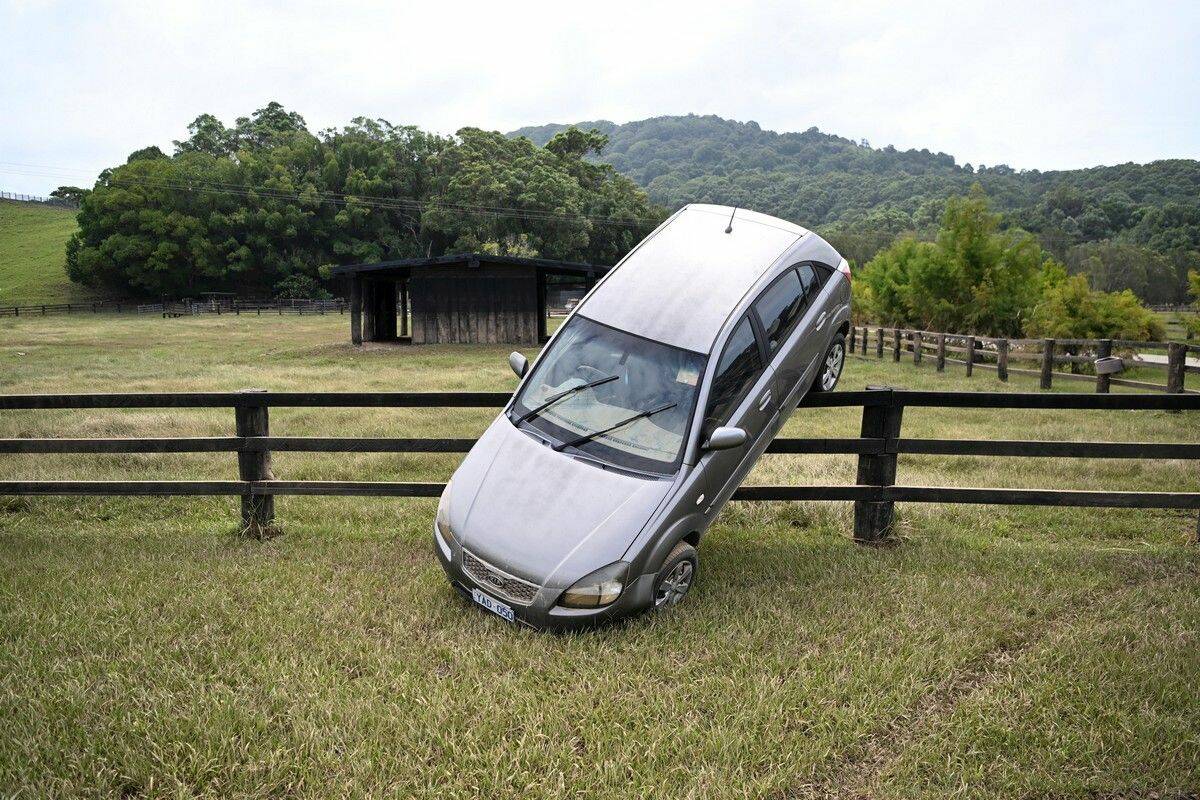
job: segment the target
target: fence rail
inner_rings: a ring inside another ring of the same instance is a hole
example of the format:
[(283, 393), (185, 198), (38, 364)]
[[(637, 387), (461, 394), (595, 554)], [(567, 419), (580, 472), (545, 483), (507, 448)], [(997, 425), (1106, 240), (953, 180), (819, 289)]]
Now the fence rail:
[[(852, 326), (847, 349), (866, 358), (872, 351), (879, 360), (889, 356), (897, 363), (907, 354), (915, 365), (932, 359), (938, 372), (944, 371), (948, 363), (964, 366), (966, 375), (971, 376), (976, 368), (995, 371), (1000, 381), (1007, 381), (1011, 374), (1038, 376), (1041, 390), (1052, 389), (1054, 379), (1091, 382), (1098, 393), (1108, 393), (1113, 385), (1171, 393), (1196, 394), (1197, 390), (1186, 388), (1186, 374), (1200, 374), (1200, 366), (1187, 363), (1189, 353), (1200, 355), (1200, 345), (1183, 342), (1141, 342), (1117, 339), (1012, 339), (876, 326)], [(1165, 351), (1165, 359), (1161, 361), (1120, 357), (1122, 371), (1126, 365), (1165, 372), (1165, 383), (1129, 379), (1102, 373), (1088, 374), (1080, 368), (1094, 365), (1096, 359), (1116, 356), (1122, 349), (1134, 355), (1150, 351)], [(1011, 366), (1015, 362), (1029, 362), (1037, 368)], [(1069, 371), (1058, 371), (1054, 367), (1067, 364)]]
[(207, 314), (224, 315), (257, 314), (294, 315), (338, 313), (344, 314), (347, 307), (346, 301), (339, 299), (323, 300), (319, 299), (267, 300), (245, 299), (219, 302), (188, 301), (157, 303), (141, 303), (137, 301), (105, 301), (14, 306), (0, 306), (0, 317), (30, 317), (69, 314), (131, 313), (161, 315), (165, 317), (177, 317)]
[[(1060, 394), (977, 392), (937, 392), (872, 389), (808, 396), (801, 407), (862, 407), (861, 435), (857, 438), (776, 438), (766, 453), (815, 453), (855, 455), (858, 459), (856, 484), (841, 486), (740, 486), (732, 499), (744, 501), (854, 501), (854, 538), (871, 543), (891, 536), (895, 502), (918, 502), (1138, 508), (1200, 509), (1200, 493), (906, 486), (894, 484), (900, 454), (1200, 460), (1200, 443), (1168, 443), (913, 439), (900, 437), (904, 408), (958, 408), (1200, 411), (1200, 394)], [(236, 392), (131, 394), (0, 395), (0, 410), (176, 408), (234, 408), (236, 436), (219, 437), (115, 438), (0, 438), (0, 454), (89, 453), (182, 453), (229, 452), (238, 454), (239, 480), (0, 481), (0, 495), (185, 495), (240, 495), (245, 531), (260, 536), (274, 524), (274, 497), (280, 495), (435, 497), (445, 488), (440, 482), (292, 481), (275, 479), (271, 465), (271, 452), (366, 452), (459, 453), (468, 451), (475, 440), (459, 438), (280, 437), (269, 434), (270, 407), (391, 407), (395, 408), (502, 407), (511, 395), (501, 392), (419, 393), (317, 393), (248, 390)]]

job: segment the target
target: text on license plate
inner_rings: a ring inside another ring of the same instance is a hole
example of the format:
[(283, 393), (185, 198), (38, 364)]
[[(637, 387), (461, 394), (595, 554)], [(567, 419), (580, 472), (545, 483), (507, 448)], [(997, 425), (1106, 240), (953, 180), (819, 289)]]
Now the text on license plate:
[(474, 601), (483, 607), (510, 622), (514, 622), (514, 613), (511, 607), (494, 599), (488, 595), (477, 589), (472, 589), (472, 597)]

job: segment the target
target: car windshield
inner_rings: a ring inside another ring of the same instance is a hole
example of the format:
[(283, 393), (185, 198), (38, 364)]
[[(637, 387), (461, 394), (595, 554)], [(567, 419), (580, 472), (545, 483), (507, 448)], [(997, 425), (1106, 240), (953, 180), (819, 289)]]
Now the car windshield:
[[(622, 332), (576, 314), (557, 336), (524, 385), (509, 414), (515, 425), (532, 427), (563, 444), (603, 431), (599, 435), (575, 445), (575, 449), (619, 467), (662, 474), (674, 471), (680, 461), (706, 357), (702, 355)], [(657, 409), (661, 410), (606, 431), (629, 417)]]

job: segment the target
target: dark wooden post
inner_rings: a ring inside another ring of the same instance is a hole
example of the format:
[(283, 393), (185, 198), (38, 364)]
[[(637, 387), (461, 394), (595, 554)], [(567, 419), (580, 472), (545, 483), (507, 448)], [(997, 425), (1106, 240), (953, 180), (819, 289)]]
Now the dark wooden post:
[(1171, 342), (1168, 347), (1168, 358), (1167, 393), (1184, 393), (1185, 383), (1186, 345), (1179, 342)]
[(855, 352), (857, 340), (857, 326), (851, 326), (850, 331), (849, 344), (848, 348), (851, 353)]
[(350, 295), (351, 313), (350, 324), (352, 345), (362, 345), (362, 292), (361, 279), (355, 274), (351, 279), (351, 290)]
[[(1096, 376), (1095, 391), (1098, 393), (1110, 393), (1110, 375), (1097, 372)], [(1097, 359), (1111, 357), (1113, 343), (1111, 339), (1099, 339), (1097, 349)]]
[(944, 372), (946, 363), (946, 337), (944, 333), (937, 333), (936, 371)]
[(997, 358), (997, 374), (1000, 381), (1007, 381), (1009, 376), (1008, 370), (1009, 340), (1005, 339), (1001, 339), (998, 343)]
[[(885, 439), (881, 453), (864, 453), (859, 456), (857, 475), (857, 484), (861, 486), (892, 486), (895, 482), (897, 457), (895, 452), (894, 441), (900, 434), (903, 406), (893, 403), (890, 390), (883, 397), (883, 403), (864, 405), (861, 429), (861, 438)], [(894, 501), (854, 501), (854, 540), (861, 543), (873, 543), (887, 540), (892, 534), (894, 516)]]
[(900, 328), (895, 328), (893, 332), (894, 333), (893, 350), (893, 362), (899, 362), (901, 357), (902, 333)]
[(869, 327), (864, 326), (861, 344), (861, 353), (864, 358), (867, 356), (867, 352), (869, 335)]
[[(242, 494), (241, 499), (241, 509), (243, 534), (261, 539), (270, 532), (274, 518), (274, 495)], [(253, 394), (266, 392), (262, 389), (244, 389), (248, 401), (235, 406), (236, 424), (236, 436), (241, 437), (264, 437), (269, 435), (269, 419), (268, 406), (254, 402)], [(239, 479), (243, 481), (273, 480), (270, 451), (248, 451), (244, 449), (238, 451)]]
[(976, 340), (974, 336), (968, 336), (966, 342), (966, 374), (969, 378), (973, 373), (973, 365), (975, 361), (976, 347)]
[(1052, 388), (1053, 369), (1054, 363), (1055, 339), (1043, 339), (1043, 357), (1041, 367), (1040, 388), (1044, 390), (1048, 390)]
[(923, 334), (919, 331), (915, 331), (912, 335), (913, 359), (914, 365), (919, 365), (921, 362), (923, 354)]
[(405, 336), (410, 336), (409, 325), (409, 295), (408, 280), (404, 279), (400, 281), (401, 318), (400, 323), (400, 335)]
[(884, 329), (881, 327), (877, 329), (876, 352), (877, 358), (882, 360), (884, 349)]

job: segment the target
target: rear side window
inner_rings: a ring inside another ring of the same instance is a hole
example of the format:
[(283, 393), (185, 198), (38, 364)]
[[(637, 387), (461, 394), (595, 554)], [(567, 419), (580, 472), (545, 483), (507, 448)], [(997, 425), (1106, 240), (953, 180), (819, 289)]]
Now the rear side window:
[(704, 436), (728, 421), (733, 410), (744, 396), (764, 369), (757, 339), (748, 317), (741, 320), (728, 341), (717, 367), (707, 405), (704, 424)]
[(758, 316), (772, 352), (791, 331), (798, 319), (805, 305), (805, 294), (802, 283), (795, 270), (789, 270), (765, 291), (754, 304), (754, 309)]
[(825, 275), (823, 271), (818, 269), (811, 264), (802, 264), (797, 269), (798, 274), (803, 286), (806, 299), (810, 301), (818, 294), (825, 279)]

